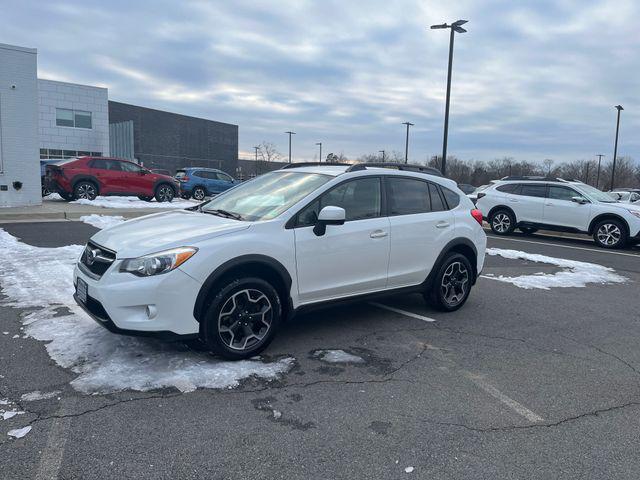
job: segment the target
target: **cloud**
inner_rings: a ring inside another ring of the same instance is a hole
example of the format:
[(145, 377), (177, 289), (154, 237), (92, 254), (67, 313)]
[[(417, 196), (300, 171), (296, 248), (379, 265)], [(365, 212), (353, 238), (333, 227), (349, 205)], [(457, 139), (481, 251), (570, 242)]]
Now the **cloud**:
[(294, 158), (311, 159), (316, 153), (315, 142), (322, 141), (325, 152), (342, 152), (351, 157), (380, 150), (404, 150), (404, 120), (415, 124), (411, 132), (410, 158), (421, 161), (441, 150), (448, 43), (447, 32), (427, 29), (430, 24), (467, 18), (469, 33), (456, 36), (449, 145), (449, 153), (465, 158), (491, 158), (504, 155), (527, 160), (588, 158), (612, 150), (615, 121), (614, 104), (624, 104), (619, 153), (640, 158), (640, 139), (634, 134), (640, 126), (640, 95), (636, 79), (640, 66), (640, 40), (633, 21), (640, 15), (640, 5), (633, 0), (571, 1), (567, 0), (460, 2), (377, 1), (359, 2), (322, 1), (186, 1), (178, 3), (167, 1), (126, 2), (9, 0), (0, 19), (4, 42), (38, 47), (40, 76), (108, 86), (111, 99), (239, 124), (241, 152), (264, 140), (275, 143), (284, 154), (287, 148), (286, 130), (295, 129)]

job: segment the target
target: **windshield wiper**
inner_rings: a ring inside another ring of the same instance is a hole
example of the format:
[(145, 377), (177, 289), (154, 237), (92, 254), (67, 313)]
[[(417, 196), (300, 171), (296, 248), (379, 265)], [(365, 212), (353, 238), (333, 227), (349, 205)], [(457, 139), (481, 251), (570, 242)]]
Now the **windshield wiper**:
[(204, 209), (200, 210), (204, 213), (207, 213), (223, 217), (230, 218), (237, 220), (243, 220), (243, 217), (239, 214), (221, 209), (213, 209), (211, 210)]

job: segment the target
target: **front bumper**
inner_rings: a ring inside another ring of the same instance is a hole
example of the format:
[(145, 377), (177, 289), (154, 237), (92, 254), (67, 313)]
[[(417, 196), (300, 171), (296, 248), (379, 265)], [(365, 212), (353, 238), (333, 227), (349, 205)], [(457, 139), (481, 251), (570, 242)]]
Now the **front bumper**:
[(147, 336), (165, 339), (185, 339), (198, 337), (200, 323), (193, 317), (193, 309), (201, 284), (179, 269), (161, 275), (149, 277), (137, 277), (132, 274), (118, 272), (121, 260), (116, 260), (100, 279), (95, 279), (85, 273), (76, 265), (74, 272), (74, 285), (77, 285), (77, 279), (81, 278), (87, 285), (87, 304), (83, 303), (74, 295), (76, 302), (95, 320), (102, 326), (115, 333), (139, 336)]

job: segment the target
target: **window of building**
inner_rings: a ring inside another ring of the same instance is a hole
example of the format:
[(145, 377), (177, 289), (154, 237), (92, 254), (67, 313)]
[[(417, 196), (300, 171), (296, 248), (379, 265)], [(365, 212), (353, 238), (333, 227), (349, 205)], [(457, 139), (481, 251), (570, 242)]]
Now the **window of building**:
[(91, 129), (92, 127), (92, 112), (77, 110), (56, 108), (56, 125), (58, 126)]
[(102, 156), (102, 152), (92, 152), (84, 151), (68, 150), (54, 149), (40, 148), (40, 159), (64, 159), (83, 156), (87, 156), (98, 157)]

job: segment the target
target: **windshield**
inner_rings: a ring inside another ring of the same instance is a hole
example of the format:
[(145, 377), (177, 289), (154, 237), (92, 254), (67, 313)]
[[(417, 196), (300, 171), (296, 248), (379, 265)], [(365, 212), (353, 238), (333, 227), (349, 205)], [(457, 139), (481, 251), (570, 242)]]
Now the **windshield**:
[(591, 186), (584, 184), (574, 186), (579, 190), (587, 195), (592, 199), (599, 202), (608, 203), (615, 203), (617, 202), (606, 193), (599, 190)]
[(330, 180), (331, 176), (317, 174), (286, 171), (271, 172), (244, 183), (221, 194), (202, 207), (202, 211), (207, 212), (222, 211), (238, 216), (243, 220), (253, 221), (268, 220), (276, 217), (306, 196)]

